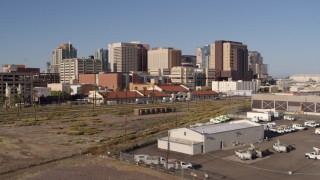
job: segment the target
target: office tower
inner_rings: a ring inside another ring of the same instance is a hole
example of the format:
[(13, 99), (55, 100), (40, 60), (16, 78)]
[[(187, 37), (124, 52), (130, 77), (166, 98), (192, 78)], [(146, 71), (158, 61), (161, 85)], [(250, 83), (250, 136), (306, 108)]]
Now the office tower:
[(52, 67), (51, 73), (59, 73), (60, 69), (60, 64), (63, 59), (77, 58), (77, 49), (74, 48), (70, 42), (68, 43), (64, 43), (60, 45), (54, 51), (53, 49), (52, 56), (52, 60), (51, 69)]
[(109, 59), (111, 72), (119, 72), (140, 71), (146, 71), (147, 65), (147, 52), (149, 45), (141, 44), (139, 43), (141, 42), (133, 41), (135, 42), (127, 43), (122, 43), (124, 42), (117, 43), (113, 43), (108, 45), (109, 53)]
[(83, 58), (81, 59), (73, 58), (71, 59), (65, 59), (61, 61), (60, 66), (60, 79), (61, 83), (71, 83), (69, 84), (77, 83), (79, 79), (79, 74), (96, 74), (100, 72), (102, 72), (102, 61), (98, 59), (94, 59), (90, 58), (87, 59)]
[(154, 48), (148, 51), (148, 70), (156, 69), (161, 68), (170, 69), (176, 66), (181, 66), (181, 50), (179, 50), (172, 48)]
[(202, 52), (201, 48), (196, 48), (196, 64), (200, 66), (198, 67), (200, 68), (202, 60)]
[(196, 56), (192, 55), (182, 55), (181, 58), (181, 63), (187, 63), (194, 66), (196, 65)]
[(259, 52), (255, 51), (249, 51), (248, 55), (249, 65), (249, 70), (252, 70), (254, 78), (260, 79), (262, 80), (266, 80), (268, 77), (268, 65), (263, 63), (263, 58)]
[(252, 71), (251, 74), (248, 68), (248, 54), (247, 45), (243, 44), (239, 42), (219, 40), (220, 41), (215, 41), (215, 44), (211, 45), (211, 55), (210, 59), (211, 61), (211, 65), (210, 65), (213, 69), (220, 70), (221, 72), (221, 78), (224, 79), (231, 78), (235, 80), (251, 80), (252, 78)]
[(210, 45), (205, 45), (205, 46), (197, 48), (197, 64), (201, 64), (199, 68), (210, 68), (210, 54), (211, 48), (210, 50)]
[(108, 63), (108, 50), (106, 49), (101, 48), (96, 50), (94, 55), (94, 59), (98, 59), (102, 61), (102, 68), (104, 72), (108, 72), (108, 69), (110, 69), (108, 65), (109, 61)]

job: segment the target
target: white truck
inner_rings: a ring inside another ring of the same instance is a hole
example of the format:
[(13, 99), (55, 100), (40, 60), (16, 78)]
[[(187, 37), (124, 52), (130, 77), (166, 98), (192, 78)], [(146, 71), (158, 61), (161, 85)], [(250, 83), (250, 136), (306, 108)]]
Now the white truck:
[(317, 123), (314, 121), (306, 121), (305, 123), (304, 121), (304, 126), (309, 127), (318, 127), (319, 125), (319, 123)]
[(281, 153), (284, 152), (289, 152), (289, 147), (286, 145), (280, 143), (279, 138), (275, 144), (274, 144), (272, 148), (276, 151)]
[(286, 115), (282, 118), (285, 120), (294, 121), (296, 119), (292, 116)]
[(269, 130), (269, 131), (281, 134), (285, 133), (285, 129), (284, 131), (283, 127), (279, 126), (272, 126), (274, 127), (270, 127)]
[(167, 168), (173, 170), (179, 169), (183, 169), (192, 168), (193, 166), (191, 163), (187, 163), (183, 161), (181, 161), (174, 159), (169, 159), (168, 161), (168, 165), (166, 161), (163, 163), (164, 168)]
[(263, 121), (267, 122), (272, 120), (272, 114), (268, 112), (262, 113), (264, 112), (247, 112), (247, 118), (255, 120), (256, 118), (259, 121)]
[(293, 129), (298, 130), (305, 130), (306, 128), (306, 127), (300, 124), (296, 123), (292, 125)]
[(242, 160), (250, 160), (254, 157), (252, 157), (252, 153), (247, 150), (236, 150), (235, 152), (236, 156), (240, 158)]
[(312, 148), (316, 151), (313, 152), (305, 153), (305, 157), (309, 159), (313, 159), (320, 160), (320, 156), (319, 151), (320, 149), (318, 148), (314, 147)]

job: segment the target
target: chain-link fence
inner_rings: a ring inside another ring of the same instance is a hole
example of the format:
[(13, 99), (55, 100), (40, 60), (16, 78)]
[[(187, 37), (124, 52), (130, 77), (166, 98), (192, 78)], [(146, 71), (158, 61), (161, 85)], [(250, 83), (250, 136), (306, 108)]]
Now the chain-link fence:
[(126, 153), (120, 152), (121, 153), (109, 154), (109, 156), (110, 156), (118, 159), (122, 161), (136, 165), (142, 166), (148, 168), (154, 169), (162, 172), (171, 174), (178, 177), (189, 180), (209, 180), (226, 179), (230, 179), (226, 177), (218, 174), (210, 173), (194, 169), (189, 168), (183, 169), (185, 168), (166, 168), (166, 165), (160, 164), (149, 164), (143, 163), (143, 161), (136, 161), (134, 155)]

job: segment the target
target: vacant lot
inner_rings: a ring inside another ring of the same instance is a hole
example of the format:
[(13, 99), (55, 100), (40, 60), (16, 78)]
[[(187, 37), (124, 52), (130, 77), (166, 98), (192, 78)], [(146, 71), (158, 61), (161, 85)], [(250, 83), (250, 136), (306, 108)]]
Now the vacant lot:
[[(122, 149), (130, 148), (154, 141), (165, 134), (167, 129), (200, 122), (212, 116), (220, 114), (225, 114), (228, 110), (235, 111), (245, 107), (245, 102), (238, 99), (230, 100), (211, 101), (167, 104), (135, 105), (102, 106), (93, 108), (92, 106), (75, 107), (63, 106), (59, 107), (53, 106), (38, 107), (35, 111), (33, 108), (23, 109), (18, 113), (16, 109), (2, 110), (0, 112), (0, 174), (5, 175), (12, 173), (20, 169), (35, 165), (57, 160), (87, 152), (93, 148), (94, 152), (113, 151), (118, 151)], [(141, 116), (132, 116), (133, 108), (142, 107), (149, 107), (151, 106), (168, 106), (177, 108), (177, 112), (164, 114), (156, 114)]]

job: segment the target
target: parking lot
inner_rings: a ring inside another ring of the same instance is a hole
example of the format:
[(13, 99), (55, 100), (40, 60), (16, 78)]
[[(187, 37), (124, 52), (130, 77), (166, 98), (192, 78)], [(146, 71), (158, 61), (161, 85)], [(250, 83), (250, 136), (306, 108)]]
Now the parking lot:
[[(233, 149), (213, 151), (209, 153), (192, 156), (173, 152), (169, 152), (169, 158), (176, 159), (195, 164), (197, 169), (214, 174), (218, 174), (226, 177), (232, 179), (280, 179), (284, 178), (289, 179), (320, 179), (320, 174), (319, 170), (320, 166), (320, 160), (312, 160), (304, 158), (305, 153), (313, 151), (313, 147), (317, 147), (320, 148), (320, 136), (314, 133), (315, 128), (307, 128), (309, 129), (286, 134), (266, 133), (268, 137), (268, 141), (264, 141), (260, 143), (255, 144), (256, 147), (262, 150), (268, 149), (271, 153), (269, 155), (263, 158), (252, 160), (243, 161), (238, 159), (234, 154), (234, 150), (248, 148), (248, 146), (244, 147), (238, 147)], [(131, 154), (142, 154), (155, 155), (167, 157), (167, 151), (157, 149), (157, 143), (131, 152)], [(272, 146), (277, 140), (278, 138), (282, 143), (294, 146), (294, 150), (288, 153), (279, 153), (273, 150)], [(320, 122), (320, 117), (312, 116), (301, 116), (294, 122), (290, 121), (278, 120), (275, 121), (277, 125), (291, 125), (294, 123), (299, 123), (303, 124), (307, 119), (314, 120)], [(289, 171), (293, 172), (290, 176)]]

